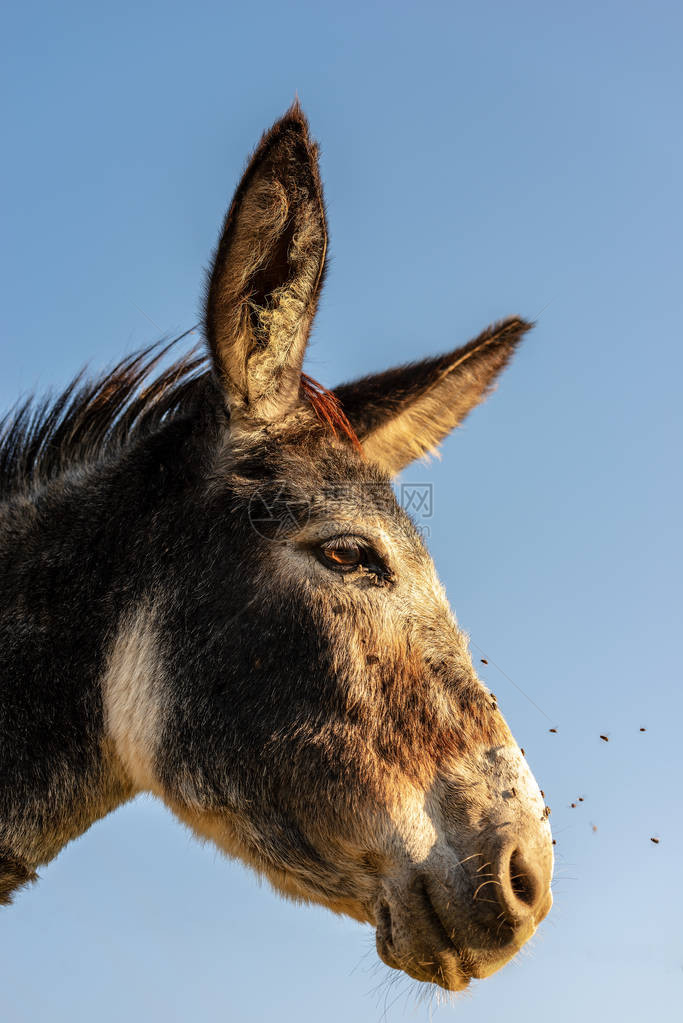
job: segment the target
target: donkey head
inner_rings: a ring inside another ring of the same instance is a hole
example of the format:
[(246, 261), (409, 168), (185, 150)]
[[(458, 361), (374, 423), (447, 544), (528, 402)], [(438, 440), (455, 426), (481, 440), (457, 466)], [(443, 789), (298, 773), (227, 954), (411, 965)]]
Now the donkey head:
[(374, 924), (379, 955), (389, 965), (454, 991), (498, 969), (521, 947), (551, 907), (552, 850), (547, 812), (539, 789), (492, 696), (480, 681), (421, 537), (394, 497), (390, 479), (412, 460), (432, 450), (485, 396), (529, 325), (516, 318), (490, 329), (473, 342), (449, 354), (344, 385), (334, 395), (314, 389), (302, 374), (303, 355), (325, 272), (327, 232), (316, 150), (298, 105), (265, 135), (249, 164), (225, 220), (207, 289), (206, 328), (221, 411), (204, 489), (205, 555), (185, 581), (193, 605), (170, 623), (165, 676), (177, 675), (175, 709), (168, 714), (155, 768), (160, 794), (193, 829), (264, 873), (281, 892)]

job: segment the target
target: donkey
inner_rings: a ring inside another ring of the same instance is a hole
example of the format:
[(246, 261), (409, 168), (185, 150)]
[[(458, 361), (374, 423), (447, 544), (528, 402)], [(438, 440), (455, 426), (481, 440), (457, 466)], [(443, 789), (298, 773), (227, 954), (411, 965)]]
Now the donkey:
[(197, 835), (251, 866), (285, 896), (322, 905), (374, 926), (380, 959), (414, 978), (455, 991), (494, 972), (514, 955), (549, 911), (553, 856), (547, 807), (491, 693), (482, 684), (417, 529), (394, 497), (390, 480), (413, 460), (430, 452), (486, 395), (530, 325), (517, 317), (495, 325), (462, 348), (327, 390), (302, 373), (303, 356), (326, 270), (327, 230), (317, 150), (297, 103), (263, 137), (249, 162), (225, 219), (207, 284), (204, 325), (208, 354), (192, 352), (161, 368), (159, 347), (128, 358), (93, 383), (78, 378), (59, 398), (36, 407), (26, 403), (3, 421), (0, 461), (0, 903), (37, 876), (36, 870), (97, 820), (141, 792), (153, 792)]

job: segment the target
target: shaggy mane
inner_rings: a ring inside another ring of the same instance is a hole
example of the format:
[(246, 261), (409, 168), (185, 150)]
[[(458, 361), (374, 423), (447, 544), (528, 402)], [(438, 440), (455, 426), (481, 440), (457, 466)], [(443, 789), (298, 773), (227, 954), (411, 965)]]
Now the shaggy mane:
[[(90, 380), (81, 371), (58, 396), (37, 401), (31, 396), (0, 419), (0, 500), (36, 484), (54, 479), (70, 468), (98, 461), (114, 455), (139, 438), (155, 431), (166, 421), (189, 412), (200, 383), (210, 368), (208, 356), (199, 344), (153, 377), (153, 372), (172, 349), (192, 331), (188, 331), (168, 343), (158, 342), (121, 360), (110, 370)], [(309, 402), (321, 424), (338, 437), (338, 431), (359, 450), (360, 444), (335, 394), (302, 373), (301, 393)]]

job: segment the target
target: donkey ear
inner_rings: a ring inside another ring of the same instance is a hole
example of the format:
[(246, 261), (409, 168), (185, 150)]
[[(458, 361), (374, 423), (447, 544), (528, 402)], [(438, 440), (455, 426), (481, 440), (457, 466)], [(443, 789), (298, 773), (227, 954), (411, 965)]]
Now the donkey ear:
[(417, 458), (435, 452), (438, 445), (487, 395), (524, 334), (532, 325), (518, 318), (512, 318), (491, 327), (470, 343), (446, 355), (403, 366), (338, 387), (335, 392), (369, 459), (378, 463), (393, 476)]
[(206, 334), (219, 380), (222, 384), (233, 416), (270, 420), (279, 418), (298, 402), (303, 357), (324, 275), (327, 238), (326, 224), (316, 145), (309, 138), (307, 122), (297, 102), (263, 137), (249, 163), (227, 213), (208, 282), (205, 317)]

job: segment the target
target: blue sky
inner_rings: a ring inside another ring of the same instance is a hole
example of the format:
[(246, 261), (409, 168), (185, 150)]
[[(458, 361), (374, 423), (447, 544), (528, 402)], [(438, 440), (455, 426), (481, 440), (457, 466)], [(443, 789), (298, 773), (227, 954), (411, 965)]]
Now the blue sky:
[(143, 1020), (316, 1021), (380, 1020), (541, 1021), (674, 1019), (683, 998), (681, 756), (681, 351), (682, 11), (677, 3), (271, 3), (198, 3), (16, 4), (5, 14), (2, 48), (3, 114), (1, 408), (23, 392), (63, 383), (86, 362), (97, 368), (164, 333), (180, 332), (197, 321), (203, 274), (224, 211), (250, 148), (298, 92), (322, 149), (333, 258), (307, 368), (326, 384), (463, 343), (494, 319), (517, 312), (539, 321), (492, 400), (444, 445), (442, 461), (408, 470), (403, 480), (433, 484), (430, 547), (459, 619), (477, 645), (546, 713), (550, 721), (491, 665), (483, 671), (552, 805), (558, 857), (554, 908), (527, 954), (450, 1006), (439, 1007), (376, 962), (372, 931), (319, 910), (286, 904), (239, 866), (197, 842), (159, 805), (142, 798), (100, 823), (61, 855), (0, 919), (0, 983), (5, 1023)]

